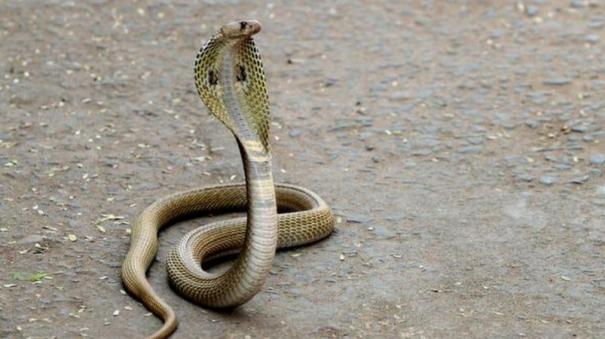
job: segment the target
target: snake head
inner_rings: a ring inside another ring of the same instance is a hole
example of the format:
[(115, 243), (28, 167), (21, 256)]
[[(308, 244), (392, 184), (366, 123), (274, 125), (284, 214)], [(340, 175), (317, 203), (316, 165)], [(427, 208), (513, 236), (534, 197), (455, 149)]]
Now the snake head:
[(198, 53), (195, 64), (195, 81), (198, 92), (202, 100), (209, 109), (209, 111), (231, 130), (241, 143), (260, 142), (264, 151), (268, 151), (268, 137), (270, 121), (269, 99), (267, 93), (266, 81), (260, 54), (256, 48), (252, 35), (260, 31), (260, 24), (254, 20), (230, 22), (221, 27), (220, 31), (207, 42)]
[(242, 20), (238, 21), (231, 22), (221, 27), (220, 33), (223, 37), (231, 39), (240, 39), (245, 37), (249, 37), (257, 33), (261, 30), (261, 26), (259, 22), (255, 20)]

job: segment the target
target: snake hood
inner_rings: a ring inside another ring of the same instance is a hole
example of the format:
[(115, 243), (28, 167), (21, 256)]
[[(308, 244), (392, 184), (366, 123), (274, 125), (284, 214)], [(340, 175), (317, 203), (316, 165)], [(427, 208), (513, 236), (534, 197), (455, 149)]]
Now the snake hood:
[(261, 31), (261, 24), (254, 20), (243, 20), (229, 23), (221, 27), (217, 34), (210, 39), (198, 52), (195, 63), (195, 82), (198, 93), (210, 112), (215, 116), (232, 131), (241, 144), (260, 144), (261, 152), (269, 152), (268, 138), (270, 117), (265, 75), (260, 55), (251, 36)]

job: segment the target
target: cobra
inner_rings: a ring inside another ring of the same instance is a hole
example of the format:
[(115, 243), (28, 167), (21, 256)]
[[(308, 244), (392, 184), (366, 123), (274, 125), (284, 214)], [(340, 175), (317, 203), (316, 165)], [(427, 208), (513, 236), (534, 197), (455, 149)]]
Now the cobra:
[[(215, 308), (235, 307), (248, 301), (260, 290), (271, 268), (276, 249), (312, 243), (328, 236), (334, 229), (334, 218), (330, 208), (316, 193), (298, 186), (282, 184), (274, 185), (271, 168), (271, 154), (269, 148), (269, 102), (262, 60), (252, 37), (262, 29), (254, 19), (226, 24), (201, 48), (195, 60), (195, 83), (199, 95), (211, 113), (231, 131), (238, 144), (244, 168), (245, 183), (214, 186), (178, 193), (161, 198), (144, 210), (133, 223), (130, 247), (122, 267), (122, 279), (126, 289), (164, 322), (163, 326), (148, 338), (166, 338), (174, 332), (178, 324), (174, 310), (158, 296), (146, 278), (146, 272), (157, 254), (159, 230), (177, 220), (201, 214), (237, 211), (246, 211), (246, 217), (211, 223), (189, 232), (169, 254), (166, 263), (169, 279), (174, 289), (182, 296), (200, 305)], [(238, 257), (228, 270), (221, 273), (208, 272), (203, 269), (202, 263), (227, 253), (239, 252)], [(277, 209), (288, 212), (278, 214)]]

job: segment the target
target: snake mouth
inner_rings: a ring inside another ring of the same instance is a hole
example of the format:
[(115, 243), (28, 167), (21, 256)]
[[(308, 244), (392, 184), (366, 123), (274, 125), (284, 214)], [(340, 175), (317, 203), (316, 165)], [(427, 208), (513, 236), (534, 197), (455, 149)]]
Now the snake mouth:
[(255, 20), (239, 20), (237, 21), (231, 22), (221, 27), (220, 32), (224, 37), (232, 39), (239, 39), (244, 37), (248, 37), (260, 32), (261, 26), (259, 22)]

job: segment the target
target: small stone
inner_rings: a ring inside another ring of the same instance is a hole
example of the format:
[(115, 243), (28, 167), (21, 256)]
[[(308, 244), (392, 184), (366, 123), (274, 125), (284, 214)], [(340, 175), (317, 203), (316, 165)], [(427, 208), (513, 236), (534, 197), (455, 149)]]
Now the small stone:
[(398, 235), (397, 234), (387, 227), (376, 226), (374, 231), (375, 235), (382, 239), (392, 239), (396, 237)]
[(603, 28), (604, 25), (605, 27), (605, 22), (600, 20), (593, 19), (588, 25), (589, 28), (594, 29), (599, 29)]
[(589, 176), (587, 175), (586, 175), (572, 179), (572, 181), (571, 182), (575, 184), (582, 184), (589, 180)]
[(539, 10), (538, 7), (529, 5), (526, 10), (526, 14), (530, 17), (533, 17), (538, 14)]
[(392, 93), (390, 96), (390, 100), (396, 101), (407, 100), (412, 98), (413, 97), (410, 93), (401, 91), (399, 91)]
[(586, 2), (583, 0), (573, 0), (570, 2), (570, 6), (573, 8), (577, 8), (576, 9), (585, 7), (586, 6)]
[(597, 168), (591, 168), (589, 171), (589, 173), (590, 175), (599, 177), (603, 174), (601, 170)]
[(293, 129), (295, 130), (292, 130), (288, 133), (290, 137), (291, 137), (295, 138), (300, 136), (302, 133), (302, 131), (298, 129)]
[(358, 214), (350, 214), (348, 215), (347, 216), (347, 221), (353, 223), (361, 223), (361, 224), (370, 222), (372, 219), (372, 218), (366, 215)]
[(518, 179), (525, 182), (530, 182), (534, 179), (533, 176), (532, 176), (528, 174), (522, 174), (518, 176)]
[(596, 165), (601, 165), (605, 163), (605, 155), (603, 154), (592, 154), (590, 158), (590, 163)]
[(546, 176), (542, 176), (539, 178), (539, 182), (544, 185), (549, 186), (553, 185), (556, 181), (556, 177), (552, 176), (544, 175)]
[[(580, 144), (573, 142), (568, 142), (565, 146), (566, 149), (569, 150), (580, 150), (585, 149), (583, 148), (585, 147)], [(577, 129), (572, 128), (575, 132), (582, 133), (581, 131), (584, 130), (588, 130), (586, 129), (579, 128)]]
[(571, 131), (578, 133), (584, 133), (589, 130), (589, 125), (585, 124), (579, 124), (571, 127)]
[(571, 81), (569, 78), (561, 77), (554, 77), (542, 81), (544, 85), (556, 86), (560, 86), (567, 85), (571, 83)]
[(68, 234), (68, 239), (73, 242), (77, 241), (77, 238), (75, 234)]
[(457, 152), (463, 154), (478, 153), (481, 151), (482, 147), (480, 146), (465, 146), (458, 149)]
[(599, 40), (599, 36), (594, 34), (589, 34), (584, 37), (584, 41), (592, 44), (596, 44)]
[(482, 137), (471, 137), (466, 140), (470, 143), (468, 144), (476, 145), (480, 145), (484, 143), (484, 138)]
[(426, 156), (431, 154), (432, 152), (432, 150), (427, 148), (423, 148), (415, 150), (412, 153), (412, 155), (417, 156)]

